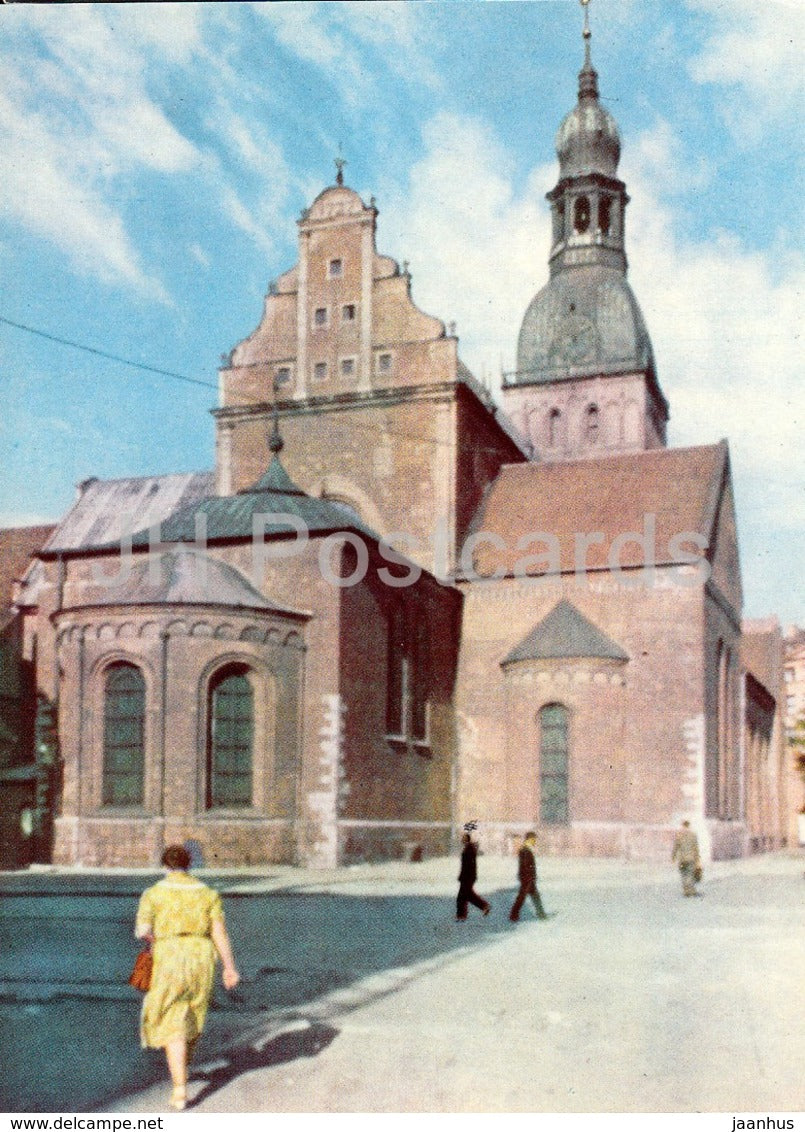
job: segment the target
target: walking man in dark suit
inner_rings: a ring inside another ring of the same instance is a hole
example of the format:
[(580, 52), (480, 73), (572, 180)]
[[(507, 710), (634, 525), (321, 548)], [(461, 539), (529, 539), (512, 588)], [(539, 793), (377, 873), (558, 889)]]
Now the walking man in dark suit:
[(465, 832), (462, 837), (462, 849), (460, 870), (458, 878), (459, 886), (456, 908), (456, 919), (462, 921), (467, 919), (468, 905), (472, 904), (480, 909), (485, 917), (489, 912), (492, 906), (473, 890), (477, 879), (477, 847), (473, 842), (469, 832)]
[(536, 834), (530, 830), (525, 836), (518, 855), (518, 876), (520, 887), (508, 918), (513, 922), (517, 922), (526, 897), (530, 896), (533, 902), (538, 920), (547, 919), (548, 916), (543, 907), (537, 885), (537, 872), (534, 851), (536, 840)]

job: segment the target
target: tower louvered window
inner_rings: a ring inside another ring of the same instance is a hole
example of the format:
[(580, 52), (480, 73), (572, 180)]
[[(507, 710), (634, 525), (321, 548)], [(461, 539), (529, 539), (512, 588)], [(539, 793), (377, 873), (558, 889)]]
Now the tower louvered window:
[(102, 801), (103, 805), (122, 806), (142, 806), (144, 799), (144, 763), (145, 683), (139, 668), (129, 664), (117, 664), (107, 671), (104, 689), (104, 727)]

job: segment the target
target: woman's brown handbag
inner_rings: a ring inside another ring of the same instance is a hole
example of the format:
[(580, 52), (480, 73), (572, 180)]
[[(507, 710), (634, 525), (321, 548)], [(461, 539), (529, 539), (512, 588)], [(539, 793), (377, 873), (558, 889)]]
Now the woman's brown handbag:
[(128, 980), (129, 984), (139, 991), (146, 992), (150, 989), (153, 963), (153, 957), (150, 948), (144, 948), (137, 956), (130, 976)]

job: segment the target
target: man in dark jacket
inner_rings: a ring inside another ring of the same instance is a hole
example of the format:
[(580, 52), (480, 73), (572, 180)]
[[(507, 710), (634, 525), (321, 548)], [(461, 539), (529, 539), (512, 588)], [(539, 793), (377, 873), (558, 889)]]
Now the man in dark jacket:
[(473, 890), (477, 879), (477, 848), (468, 832), (464, 832), (462, 839), (462, 849), (460, 870), (458, 878), (459, 886), (456, 908), (456, 920), (466, 920), (470, 903), (482, 910), (484, 917), (490, 913), (491, 905)]
[(525, 835), (518, 857), (518, 876), (520, 887), (510, 913), (509, 919), (513, 922), (517, 922), (526, 897), (531, 896), (538, 919), (547, 919), (548, 917), (543, 907), (537, 885), (537, 872), (534, 851), (536, 840), (536, 834), (532, 830)]

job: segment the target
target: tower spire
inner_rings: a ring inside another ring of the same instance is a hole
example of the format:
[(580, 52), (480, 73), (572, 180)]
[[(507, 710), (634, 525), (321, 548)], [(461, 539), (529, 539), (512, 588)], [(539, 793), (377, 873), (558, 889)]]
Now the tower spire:
[(590, 0), (580, 0), (584, 13), (584, 24), (582, 33), (584, 44), (584, 64), (579, 76), (579, 99), (589, 98), (598, 99), (598, 75), (591, 63), (591, 40), (592, 34), (589, 21), (589, 6)]
[(279, 415), (277, 405), (278, 386), (275, 379), (273, 387), (272, 429), (269, 437), (268, 446), (274, 457), (278, 457), (284, 446), (284, 442), (282, 439), (279, 428)]

